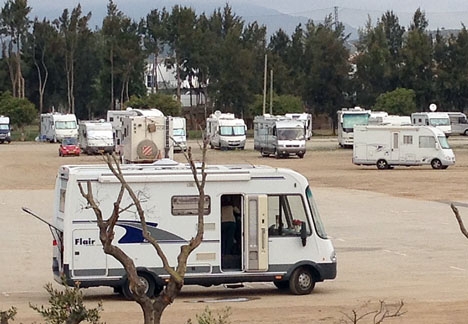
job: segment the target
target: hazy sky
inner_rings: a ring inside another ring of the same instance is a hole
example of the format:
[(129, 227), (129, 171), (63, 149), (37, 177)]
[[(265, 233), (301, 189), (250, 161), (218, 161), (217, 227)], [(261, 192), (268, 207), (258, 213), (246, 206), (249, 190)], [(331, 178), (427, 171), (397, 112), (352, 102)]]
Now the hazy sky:
[[(334, 12), (334, 7), (337, 6), (339, 19), (355, 27), (363, 27), (369, 14), (374, 22), (387, 10), (393, 10), (400, 20), (400, 24), (407, 26), (417, 8), (420, 7), (426, 14), (431, 29), (442, 28), (460, 28), (462, 23), (468, 23), (468, 0), (426, 0), (422, 1), (404, 0), (355, 0), (351, 1), (341, 0), (330, 1), (326, 0), (316, 0), (312, 1), (302, 0), (232, 0), (228, 1), (218, 0), (184, 0), (180, 1), (170, 0), (113, 0), (119, 8), (130, 8), (139, 9), (143, 12), (148, 12), (152, 9), (164, 6), (169, 7), (176, 4), (189, 5), (193, 3), (202, 3), (213, 4), (213, 8), (222, 7), (227, 3), (233, 6), (242, 3), (247, 3), (274, 9), (287, 14), (303, 16), (314, 19), (322, 19), (327, 15)], [(33, 16), (37, 15), (41, 17), (51, 14), (55, 17), (65, 8), (73, 8), (80, 2), (85, 12), (102, 5), (104, 13), (108, 0), (28, 0), (29, 5), (33, 8)], [(123, 10), (127, 15), (132, 16), (128, 11)]]

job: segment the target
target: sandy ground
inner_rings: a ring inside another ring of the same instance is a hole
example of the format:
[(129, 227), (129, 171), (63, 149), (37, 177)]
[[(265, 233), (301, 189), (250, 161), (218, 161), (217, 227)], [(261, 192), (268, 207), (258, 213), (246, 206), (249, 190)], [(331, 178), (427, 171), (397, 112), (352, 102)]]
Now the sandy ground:
[[(244, 288), (232, 289), (222, 286), (206, 288), (200, 287), (184, 287), (181, 296), (164, 312), (163, 323), (184, 323), (208, 307), (215, 312), (230, 306), (232, 323), (339, 323), (354, 310), (360, 315), (377, 308), (382, 299), (392, 307), (402, 300), (405, 304), (403, 316), (387, 319), (385, 323), (468, 323), (468, 241), (460, 233), (448, 203), (455, 202), (468, 219), (467, 173), (468, 169), (468, 138), (453, 136), (450, 140), (457, 159), (456, 165), (445, 170), (432, 170), (430, 166), (379, 170), (374, 167), (362, 167), (351, 164), (352, 150), (338, 149), (335, 138), (315, 138), (308, 142), (308, 151), (304, 159), (293, 158), (285, 159), (263, 158), (248, 145), (245, 151), (209, 151), (208, 163), (237, 163), (260, 164), (293, 168), (307, 176), (312, 187), (328, 232), (333, 240), (339, 258), (337, 279), (318, 284), (313, 294), (305, 296), (294, 296), (280, 292), (271, 284), (247, 284)], [(0, 241), (0, 311), (16, 305), (18, 312), (15, 323), (41, 322), (39, 316), (29, 308), (29, 304), (46, 305), (48, 297), (42, 286), (52, 281), (51, 264), (51, 236), (46, 226), (20, 210), (23, 205), (31, 208), (47, 219), (51, 218), (53, 207), (53, 188), (58, 167), (63, 164), (103, 163), (99, 156), (58, 157), (58, 144), (32, 143), (14, 143), (0, 146), (0, 226), (2, 233)], [(103, 321), (110, 323), (142, 323), (141, 313), (136, 303), (125, 301), (107, 288), (85, 289), (87, 303), (92, 307), (102, 300), (104, 304)], [(372, 318), (367, 318), (358, 323), (373, 323)], [(175, 160), (183, 161), (182, 154), (175, 154)]]

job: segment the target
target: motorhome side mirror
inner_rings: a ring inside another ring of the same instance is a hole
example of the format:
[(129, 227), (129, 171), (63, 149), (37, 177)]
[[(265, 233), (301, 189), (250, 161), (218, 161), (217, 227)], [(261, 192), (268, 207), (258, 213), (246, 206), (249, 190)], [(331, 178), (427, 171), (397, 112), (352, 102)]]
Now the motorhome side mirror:
[(300, 235), (303, 247), (304, 246), (306, 246), (307, 238), (307, 231), (306, 224), (303, 220), (301, 223), (301, 230)]

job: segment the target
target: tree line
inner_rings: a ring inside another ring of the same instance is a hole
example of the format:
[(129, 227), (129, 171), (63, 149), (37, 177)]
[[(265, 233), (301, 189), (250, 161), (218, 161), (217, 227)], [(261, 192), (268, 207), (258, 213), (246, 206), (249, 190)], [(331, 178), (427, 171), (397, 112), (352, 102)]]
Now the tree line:
[(107, 14), (102, 20), (102, 26), (90, 27), (91, 12), (85, 14), (79, 4), (74, 9), (64, 9), (61, 15), (55, 19), (39, 18), (30, 19), (31, 8), (26, 0), (7, 0), (0, 12), (0, 33), (2, 48), (0, 79), (0, 92), (31, 101), (40, 113), (53, 110), (74, 113), (81, 119), (104, 117), (107, 110), (125, 107), (129, 102), (139, 102), (149, 94), (144, 74), (149, 56), (163, 59), (166, 65), (175, 68), (179, 87), (175, 90), (158, 89), (155, 81), (149, 92), (159, 95), (164, 93), (180, 97), (182, 80), (188, 80), (191, 92), (205, 95), (212, 108), (248, 117), (261, 113), (264, 86), (265, 56), (268, 62), (267, 69), (274, 79), (268, 86), (274, 104), (273, 113), (299, 109), (334, 116), (337, 109), (349, 106), (380, 107), (399, 110), (397, 114), (426, 110), (430, 103), (435, 103), (443, 110), (462, 110), (468, 105), (468, 34), (464, 25), (455, 33), (445, 34), (438, 30), (430, 33), (424, 11), (417, 9), (410, 25), (406, 28), (400, 24), (397, 16), (390, 10), (374, 23), (369, 19), (356, 42), (351, 43), (342, 23), (335, 23), (330, 14), (320, 23), (310, 20), (303, 25), (299, 24), (291, 35), (280, 28), (267, 39), (267, 28), (255, 22), (247, 23), (227, 5), (210, 13), (197, 14), (192, 8), (176, 5), (171, 8), (154, 9), (138, 21), (131, 19), (111, 0), (107, 3)]

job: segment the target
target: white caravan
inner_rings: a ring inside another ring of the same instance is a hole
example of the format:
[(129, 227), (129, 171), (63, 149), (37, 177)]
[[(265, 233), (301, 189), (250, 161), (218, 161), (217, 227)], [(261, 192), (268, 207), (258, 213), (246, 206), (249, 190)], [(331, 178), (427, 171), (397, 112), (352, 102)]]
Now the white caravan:
[(411, 114), (412, 125), (421, 125), (432, 126), (441, 129), (447, 137), (451, 135), (451, 124), (450, 119), (448, 113), (444, 112), (420, 112), (416, 113)]
[(206, 134), (210, 141), (210, 147), (220, 149), (244, 149), (246, 140), (246, 126), (244, 120), (236, 118), (234, 114), (230, 113), (221, 113), (220, 111), (216, 111), (206, 119)]
[(98, 121), (80, 121), (79, 124), (78, 135), (78, 139), (81, 150), (87, 154), (110, 153), (114, 152), (114, 143), (112, 125), (110, 122)]
[(76, 116), (73, 114), (47, 113), (40, 115), (40, 133), (39, 140), (44, 141), (55, 142), (60, 141), (64, 138), (69, 137), (78, 138), (78, 128)]
[(272, 153), (276, 158), (287, 157), (291, 155), (296, 155), (300, 158), (303, 158), (306, 152), (305, 127), (302, 121), (281, 116), (265, 114), (265, 115), (254, 117), (254, 149), (260, 152), (263, 157), (267, 157)]
[(305, 127), (305, 132), (306, 140), (310, 140), (313, 134), (312, 129), (313, 125), (312, 120), (312, 114), (306, 113), (288, 113), (284, 115), (289, 118), (299, 120), (303, 122)]
[(458, 112), (448, 112), (449, 118), (450, 118), (451, 128), (451, 134), (454, 135), (463, 135), (468, 136), (468, 122), (467, 117), (464, 113)]
[(367, 125), (371, 112), (370, 110), (366, 110), (359, 107), (352, 108), (343, 108), (337, 111), (338, 135), (338, 142), (339, 146), (344, 147), (352, 147), (354, 139), (353, 132), (355, 125)]
[(1, 115), (0, 118), (0, 143), (3, 144), (4, 142), (11, 143), (11, 136), (10, 119), (9, 117)]
[(359, 165), (375, 165), (379, 169), (388, 169), (398, 165), (405, 166), (430, 165), (435, 169), (445, 169), (449, 166), (455, 164), (455, 157), (453, 152), (448, 143), (447, 138), (443, 132), (439, 129), (431, 126), (418, 126), (412, 125), (402, 126), (380, 125), (360, 125), (355, 127), (354, 132), (353, 163)]
[(406, 125), (411, 125), (411, 118), (410, 116), (388, 115), (388, 113), (380, 111), (380, 112), (371, 111), (368, 122), (369, 125), (399, 125), (397, 126)]
[(148, 109), (138, 109), (128, 108), (125, 110), (107, 110), (107, 121), (112, 124), (115, 148), (115, 152), (119, 154), (123, 154), (123, 146), (122, 141), (123, 137), (122, 130), (122, 118), (130, 116), (147, 116), (154, 117), (165, 116), (160, 110), (154, 108)]
[(172, 117), (156, 116), (151, 117), (147, 116), (127, 116), (122, 119), (122, 144), (123, 148), (121, 155), (123, 163), (150, 163), (163, 158), (173, 158), (173, 146), (170, 139), (172, 132)]
[(173, 127), (172, 140), (173, 138), (174, 151), (185, 151), (187, 150), (186, 129), (186, 119), (183, 117), (173, 117), (172, 120)]
[[(263, 166), (241, 165), (209, 165), (206, 170), (204, 233), (201, 245), (189, 256), (184, 284), (208, 286), (222, 284), (249, 282), (272, 282), (280, 289), (289, 288), (293, 294), (308, 294), (313, 290), (315, 283), (335, 278), (337, 266), (334, 248), (324, 229), (313, 194), (305, 177), (293, 170)], [(98, 202), (103, 215), (111, 215), (121, 187), (119, 182), (106, 165), (61, 166), (56, 180), (54, 213), (52, 222), (54, 238), (52, 270), (56, 281), (62, 284), (62, 275), (70, 286), (79, 281), (81, 287), (109, 286), (130, 297), (127, 277), (123, 267), (116, 259), (104, 253), (94, 212), (80, 193), (78, 183), (86, 187), (86, 182), (90, 181), (94, 197)], [(140, 199), (150, 233), (159, 243), (171, 267), (176, 267), (181, 245), (188, 243), (196, 234), (199, 197), (190, 168), (185, 164), (164, 160), (151, 164), (121, 166), (125, 180)], [(148, 296), (159, 293), (169, 278), (155, 250), (142, 236), (142, 229), (135, 206), (126, 193), (122, 198), (121, 206), (125, 206), (115, 227), (114, 244), (132, 258), (139, 274), (147, 285)], [(222, 202), (229, 199), (241, 212), (237, 216), (237, 229), (234, 234), (232, 250), (222, 253), (221, 242), (226, 238), (221, 226), (221, 214)]]

